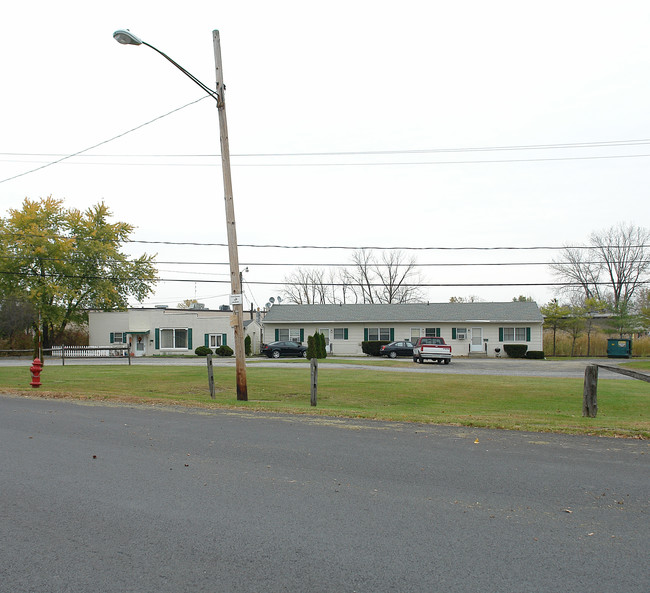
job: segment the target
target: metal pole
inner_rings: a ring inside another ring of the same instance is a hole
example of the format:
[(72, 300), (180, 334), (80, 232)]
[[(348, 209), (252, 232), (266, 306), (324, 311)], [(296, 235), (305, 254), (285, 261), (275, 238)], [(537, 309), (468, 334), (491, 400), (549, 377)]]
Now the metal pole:
[(225, 87), (223, 83), (223, 78), (219, 31), (214, 29), (213, 37), (216, 73), (216, 88), (218, 95), (217, 103), (219, 119), (222, 168), (229, 254), (231, 283), (231, 290), (234, 314), (230, 324), (234, 328), (237, 392), (237, 400), (248, 401), (243, 328), (243, 300), (239, 264), (231, 174), (228, 134), (225, 104)]

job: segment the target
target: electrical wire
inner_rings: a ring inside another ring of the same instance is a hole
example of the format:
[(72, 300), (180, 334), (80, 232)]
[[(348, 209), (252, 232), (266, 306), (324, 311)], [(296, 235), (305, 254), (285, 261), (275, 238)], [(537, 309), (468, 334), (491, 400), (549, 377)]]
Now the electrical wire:
[[(531, 287), (535, 286), (556, 287), (581, 287), (582, 283), (576, 282), (523, 282), (501, 283), (496, 282), (480, 283), (432, 283), (405, 283), (398, 285), (402, 288), (462, 287)], [(17, 272), (10, 272), (0, 271), (1, 275), (7, 275), (42, 278), (60, 278), (116, 281), (121, 279), (109, 276), (75, 275), (59, 274), (28, 274)], [(230, 284), (230, 280), (201, 280), (191, 279), (157, 278), (154, 283), (167, 282), (223, 284)], [(260, 285), (271, 285), (302, 286), (302, 283), (296, 282), (248, 281), (247, 284)], [(331, 282), (319, 284), (324, 287), (350, 287), (349, 283), (339, 283)], [(382, 283), (367, 283), (362, 286), (373, 288), (386, 286)], [(592, 282), (591, 285), (610, 286), (611, 282)], [(639, 286), (650, 284), (650, 280), (637, 282)]]
[[(358, 156), (408, 154), (455, 153), (470, 152), (516, 151), (535, 150), (548, 150), (635, 146), (650, 144), (650, 139), (599, 141), (590, 142), (524, 145), (446, 148), (412, 149), (403, 149), (368, 151), (336, 151), (302, 152), (262, 153), (230, 153), (231, 157), (245, 158), (276, 157), (308, 157), (331, 156)], [(221, 158), (220, 154), (121, 154), (79, 155), (88, 158), (96, 158), (100, 157), (111, 158)], [(56, 157), (65, 155), (48, 153), (26, 153), (0, 152), (0, 156), (41, 156)]]
[[(407, 264), (411, 267), (470, 267), (493, 266), (529, 266), (572, 265), (571, 262), (541, 261), (534, 262), (524, 261), (522, 262), (438, 262), (422, 263), (416, 262)], [(344, 263), (302, 262), (240, 262), (240, 266), (267, 267), (308, 267), (357, 267), (357, 263), (351, 262)], [(211, 266), (229, 266), (231, 262), (195, 261), (154, 261), (154, 265)], [(50, 258), (39, 258), (40, 261), (76, 263), (73, 259)], [(4, 259), (14, 260), (25, 259), (21, 256), (13, 255), (0, 256), (0, 260)], [(371, 265), (374, 267), (390, 267), (394, 264), (378, 262)], [(594, 265), (602, 263), (601, 261), (581, 261), (580, 263), (586, 265)], [(624, 263), (624, 262), (611, 261), (613, 265)], [(129, 263), (135, 263), (137, 260), (128, 260)], [(178, 270), (168, 270), (176, 272)]]
[(135, 127), (94, 145), (58, 159), (38, 167), (10, 177), (2, 180), (0, 180), (0, 184), (19, 178), (62, 162), (77, 156), (88, 151), (108, 143), (140, 129), (201, 101), (207, 98), (207, 95), (177, 108)]
[[(300, 245), (260, 244), (251, 244), (239, 243), (237, 247), (275, 249), (354, 250), (358, 251), (371, 250), (383, 251), (387, 250), (398, 251), (425, 251), (429, 250), (450, 251), (496, 251), (500, 250), (513, 251), (552, 250), (563, 250), (567, 249), (582, 250), (595, 249), (589, 245), (539, 246), (494, 246), (490, 247), (470, 246), (453, 247), (445, 246), (424, 246), (420, 247), (408, 246), (364, 246)], [(104, 241), (113, 242), (112, 239), (105, 239), (94, 237), (81, 237), (46, 234), (3, 232), (0, 236), (19, 238), (23, 237), (43, 239), (75, 239), (79, 241)], [(171, 241), (161, 241), (126, 239), (120, 243), (131, 243), (161, 245), (196, 246), (205, 247), (228, 247), (228, 243), (185, 242)], [(650, 248), (650, 244), (642, 244), (625, 246), (629, 248)], [(616, 248), (613, 246), (598, 246), (605, 248)]]

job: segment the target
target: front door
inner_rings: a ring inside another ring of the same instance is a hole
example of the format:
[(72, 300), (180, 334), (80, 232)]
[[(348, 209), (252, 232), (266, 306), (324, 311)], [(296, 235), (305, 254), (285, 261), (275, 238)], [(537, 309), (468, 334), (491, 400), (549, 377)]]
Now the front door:
[(138, 334), (134, 336), (133, 340), (136, 346), (133, 348), (135, 357), (139, 357), (146, 355), (146, 342), (147, 336)]
[(471, 343), (471, 352), (483, 352), (483, 332), (481, 327), (471, 327), (472, 334)]

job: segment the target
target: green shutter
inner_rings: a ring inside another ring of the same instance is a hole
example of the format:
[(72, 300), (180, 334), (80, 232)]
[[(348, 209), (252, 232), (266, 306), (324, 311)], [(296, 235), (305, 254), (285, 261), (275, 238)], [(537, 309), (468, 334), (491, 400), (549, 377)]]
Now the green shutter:
[(276, 328), (275, 331), (275, 341), (279, 341), (279, 329)]
[(531, 329), (530, 327), (526, 327), (526, 341), (529, 342), (531, 341)]
[(122, 343), (125, 344), (127, 343), (127, 334), (125, 331), (122, 335)]
[(207, 334), (204, 334), (204, 345), (205, 347), (209, 347), (209, 334), (205, 333)]
[(499, 341), (502, 342), (503, 342), (504, 331), (502, 326), (501, 328), (500, 326), (499, 331)]
[(348, 340), (348, 328), (344, 328), (344, 340)]
[(225, 334), (222, 334), (222, 345), (226, 346), (227, 344), (227, 334), (223, 333)]
[(114, 333), (112, 332), (110, 332), (110, 337), (109, 337), (111, 345), (113, 342), (114, 344)]
[(454, 328), (452, 328), (452, 340), (455, 340), (457, 337), (457, 330), (454, 326)]
[(188, 350), (192, 350), (192, 328), (188, 328)]
[(368, 328), (364, 328), (364, 341), (368, 341)]
[(390, 341), (394, 341), (394, 328), (390, 328)]
[(304, 330), (302, 327), (300, 330), (300, 343), (304, 342)]
[(160, 347), (160, 332), (159, 328), (155, 328), (155, 348), (157, 351)]

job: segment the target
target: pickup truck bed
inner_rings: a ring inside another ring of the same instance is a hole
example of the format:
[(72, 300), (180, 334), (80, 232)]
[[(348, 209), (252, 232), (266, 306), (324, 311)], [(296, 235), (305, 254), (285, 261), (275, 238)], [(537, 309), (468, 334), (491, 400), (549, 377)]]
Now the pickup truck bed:
[(418, 340), (413, 349), (413, 362), (423, 363), (426, 360), (434, 360), (440, 363), (449, 364), (451, 360), (452, 352), (451, 345), (446, 345), (444, 339), (439, 337), (423, 337)]

